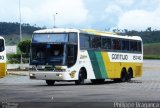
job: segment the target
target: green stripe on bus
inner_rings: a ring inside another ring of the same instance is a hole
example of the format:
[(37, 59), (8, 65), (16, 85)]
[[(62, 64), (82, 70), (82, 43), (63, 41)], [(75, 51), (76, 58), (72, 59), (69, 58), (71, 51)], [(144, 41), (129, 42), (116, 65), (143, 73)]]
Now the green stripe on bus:
[(102, 78), (105, 78), (103, 79), (107, 78), (105, 66), (103, 60), (102, 56), (100, 51), (99, 51), (95, 52), (95, 53), (99, 67)]
[(102, 78), (99, 67), (96, 56), (94, 51), (88, 51), (88, 52), (92, 66), (96, 79), (98, 79)]

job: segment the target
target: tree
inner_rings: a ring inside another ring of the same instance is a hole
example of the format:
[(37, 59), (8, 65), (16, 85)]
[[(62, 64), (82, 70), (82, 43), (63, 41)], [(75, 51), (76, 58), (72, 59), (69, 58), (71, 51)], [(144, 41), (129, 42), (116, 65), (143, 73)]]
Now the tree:
[(151, 32), (152, 31), (151, 27), (149, 27), (145, 30)]
[(26, 40), (19, 42), (18, 46), (21, 52), (26, 53), (24, 54), (29, 54), (30, 49), (29, 51), (30, 48), (31, 40)]

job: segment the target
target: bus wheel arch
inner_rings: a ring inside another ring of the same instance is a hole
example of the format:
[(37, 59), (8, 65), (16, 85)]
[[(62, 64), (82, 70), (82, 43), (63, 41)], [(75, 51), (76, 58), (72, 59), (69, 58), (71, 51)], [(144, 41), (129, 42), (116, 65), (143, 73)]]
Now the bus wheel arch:
[(80, 85), (84, 84), (84, 80), (87, 79), (87, 71), (85, 67), (82, 67), (79, 71), (78, 76), (78, 80), (75, 81), (75, 84)]

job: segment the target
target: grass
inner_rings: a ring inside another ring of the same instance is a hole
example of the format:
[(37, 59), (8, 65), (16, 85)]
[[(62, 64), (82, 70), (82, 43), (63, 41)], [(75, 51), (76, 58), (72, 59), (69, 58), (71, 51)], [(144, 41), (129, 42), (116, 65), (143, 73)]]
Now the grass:
[(142, 58), (147, 59), (159, 59), (160, 61), (160, 55), (144, 55), (144, 57)]
[(151, 43), (149, 44), (144, 44), (144, 59), (160, 59), (160, 43)]
[(160, 43), (152, 43), (150, 44), (144, 44), (144, 55), (152, 55), (150, 56), (156, 55), (154, 56), (160, 55)]

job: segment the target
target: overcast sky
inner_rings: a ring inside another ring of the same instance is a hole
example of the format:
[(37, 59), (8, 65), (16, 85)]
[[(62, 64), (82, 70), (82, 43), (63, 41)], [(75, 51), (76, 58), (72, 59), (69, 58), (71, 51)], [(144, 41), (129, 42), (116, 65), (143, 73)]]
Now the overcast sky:
[[(41, 27), (45, 26), (49, 28), (53, 27), (54, 21), (53, 14), (58, 13), (56, 16), (56, 26), (60, 27), (71, 28), (90, 28), (102, 30), (109, 29), (117, 28), (119, 29), (142, 30), (146, 30), (146, 28), (151, 27), (153, 28), (151, 29), (160, 29), (160, 0), (21, 0), (21, 11), (22, 23), (28, 23), (32, 25), (40, 26)], [(0, 0), (0, 22), (19, 22), (19, 0)]]

